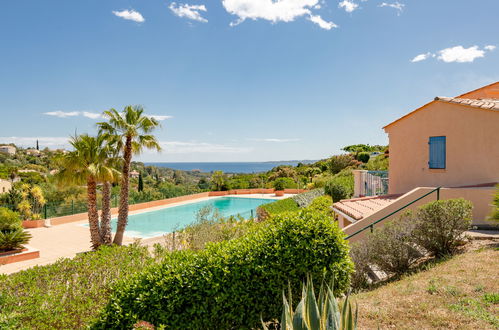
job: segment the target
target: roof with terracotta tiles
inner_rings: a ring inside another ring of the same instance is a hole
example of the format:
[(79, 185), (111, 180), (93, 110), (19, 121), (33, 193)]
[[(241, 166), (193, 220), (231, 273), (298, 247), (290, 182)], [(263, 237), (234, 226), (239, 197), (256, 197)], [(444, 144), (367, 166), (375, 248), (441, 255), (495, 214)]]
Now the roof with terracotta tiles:
[(458, 104), (466, 105), (478, 108), (486, 109), (491, 110), (499, 110), (499, 99), (492, 98), (490, 99), (469, 99), (465, 98), (445, 97), (436, 97), (435, 100), (437, 101), (441, 101)]
[(391, 203), (401, 195), (387, 195), (383, 196), (379, 196), (367, 197), (351, 199), (342, 200), (338, 202), (333, 204), (333, 208), (347, 215), (355, 220), (360, 220), (382, 209)]

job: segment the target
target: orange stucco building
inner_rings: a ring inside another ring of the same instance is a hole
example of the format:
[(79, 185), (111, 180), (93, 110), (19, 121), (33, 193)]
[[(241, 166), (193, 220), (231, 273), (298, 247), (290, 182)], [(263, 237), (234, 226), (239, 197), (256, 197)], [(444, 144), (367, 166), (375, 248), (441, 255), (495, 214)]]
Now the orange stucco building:
[[(350, 234), (393, 212), (433, 190), (436, 187), (443, 187), (439, 194), (440, 199), (463, 198), (470, 200), (474, 204), (473, 217), (473, 224), (479, 226), (487, 226), (492, 224), (486, 220), (491, 212), (491, 205), (496, 186), (499, 182), (499, 81), (456, 97), (437, 97), (432, 101), (385, 126), (384, 130), (389, 135), (389, 173), (388, 196), (374, 196), (344, 200), (334, 204), (334, 209), (337, 213), (340, 225), (346, 233)], [(411, 209), (435, 199), (434, 194), (430, 194), (407, 208)]]
[[(450, 187), (481, 185), (499, 182), (499, 82), (454, 98), (440, 97), (384, 127), (385, 132), (388, 133), (390, 154), (389, 165), (389, 194), (395, 194), (405, 193), (416, 187), (428, 186), (433, 187), (439, 186)], [(440, 163), (433, 167), (431, 156), (440, 156), (432, 153), (432, 138), (441, 137), (441, 147), (433, 152), (442, 154)]]

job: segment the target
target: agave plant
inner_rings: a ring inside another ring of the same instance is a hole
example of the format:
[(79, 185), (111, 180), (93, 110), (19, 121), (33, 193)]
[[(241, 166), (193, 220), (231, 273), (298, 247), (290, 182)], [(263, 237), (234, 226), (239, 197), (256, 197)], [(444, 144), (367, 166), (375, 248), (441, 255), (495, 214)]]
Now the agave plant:
[[(322, 284), (317, 299), (314, 292), (313, 283), (312, 279), (307, 277), (307, 281), (303, 286), (301, 299), (295, 311), (293, 311), (292, 304), (291, 290), (289, 290), (289, 303), (283, 292), (283, 311), (280, 325), (281, 329), (286, 330), (351, 330), (357, 328), (357, 307), (353, 312), (352, 307), (347, 295), (343, 303), (341, 308), (332, 290), (333, 285), (326, 285)], [(265, 324), (263, 324), (264, 330), (268, 330)]]

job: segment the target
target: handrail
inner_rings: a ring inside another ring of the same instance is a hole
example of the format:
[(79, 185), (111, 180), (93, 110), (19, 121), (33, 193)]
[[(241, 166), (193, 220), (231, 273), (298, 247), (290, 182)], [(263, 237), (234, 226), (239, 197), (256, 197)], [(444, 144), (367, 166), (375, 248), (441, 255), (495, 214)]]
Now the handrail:
[(369, 227), (373, 232), (374, 225), (397, 213), (402, 210), (420, 200), (436, 191), (437, 193), (437, 200), (441, 199), (440, 198), (440, 189), (443, 187), (437, 187), (431, 191), (403, 206), (387, 215), (376, 221), (366, 226), (345, 238), (347, 240), (368, 229)]

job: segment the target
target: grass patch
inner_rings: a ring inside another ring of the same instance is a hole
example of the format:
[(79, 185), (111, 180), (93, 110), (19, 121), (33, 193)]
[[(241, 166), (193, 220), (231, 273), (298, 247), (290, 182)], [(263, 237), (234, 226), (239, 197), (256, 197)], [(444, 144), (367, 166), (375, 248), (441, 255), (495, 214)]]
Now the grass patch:
[(499, 250), (486, 248), (479, 251), (470, 251), (438, 263), (432, 263), (432, 266), (427, 265), (426, 270), (402, 277), (399, 281), (395, 281), (371, 291), (358, 293), (350, 297), (359, 304), (359, 326), (366, 329), (377, 328), (418, 328), (423, 329), (434, 328), (457, 329), (488, 329), (499, 328), (498, 318), (499, 312), (499, 281), (497, 281), (497, 269), (499, 269)]

